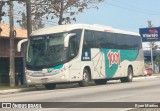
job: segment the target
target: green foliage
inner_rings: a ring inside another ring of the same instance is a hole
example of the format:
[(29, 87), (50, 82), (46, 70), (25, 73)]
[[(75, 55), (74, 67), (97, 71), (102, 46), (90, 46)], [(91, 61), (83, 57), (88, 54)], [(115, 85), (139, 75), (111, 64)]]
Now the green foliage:
[[(32, 17), (33, 15), (32, 20), (32, 24), (31, 22), (32, 26), (32, 30), (36, 30), (40, 28), (43, 28), (44, 27), (44, 23), (43, 23), (41, 18), (40, 18), (42, 15), (42, 13), (35, 13), (33, 14), (32, 12)], [(19, 26), (24, 29), (27, 29), (27, 17), (26, 12), (23, 12), (19, 11), (19, 14), (21, 14), (21, 20), (17, 20), (17, 23), (19, 23)], [(25, 0), (18, 0), (19, 5), (20, 4), (23, 4), (23, 6), (26, 6), (26, 4)]]
[[(47, 22), (48, 21), (53, 21), (60, 25), (63, 24), (69, 24), (73, 21), (76, 22), (76, 15), (83, 12), (88, 9), (93, 8), (94, 8), (98, 9), (97, 4), (104, 1), (105, 0), (31, 0), (31, 6), (32, 22), (33, 30), (36, 30), (40, 28), (43, 28), (45, 25), (43, 21), (45, 18)], [(22, 18), (21, 20), (17, 20), (17, 21), (22, 28), (26, 29), (27, 27), (27, 19), (25, 12), (22, 12), (21, 14)], [(18, 0), (18, 3), (23, 4), (24, 4), (25, 7), (25, 0)]]
[(42, 21), (42, 19), (37, 19), (39, 20), (33, 20), (32, 24), (33, 28), (32, 26), (33, 30), (36, 30), (44, 27), (45, 25)]
[(46, 19), (48, 19), (50, 18), (51, 20), (55, 18), (58, 18), (58, 23), (59, 25), (64, 24), (68, 24), (72, 22), (70, 21), (75, 21), (76, 23), (76, 19), (75, 16), (80, 13), (84, 12), (84, 10), (92, 8), (94, 8), (98, 9), (97, 4), (104, 1), (105, 0), (35, 0), (37, 1), (32, 1), (32, 13), (34, 13), (35, 17), (41, 17), (46, 16)]
[(0, 23), (2, 21), (2, 17), (6, 14), (5, 13), (2, 9), (4, 7), (5, 3), (4, 1), (0, 1)]
[(22, 12), (21, 17), (22, 15), (22, 20), (17, 20), (17, 21), (19, 24), (21, 28), (26, 29), (27, 29), (27, 17), (24, 12), (23, 14)]
[(159, 63), (157, 64), (160, 64), (160, 55), (156, 57), (155, 61)]

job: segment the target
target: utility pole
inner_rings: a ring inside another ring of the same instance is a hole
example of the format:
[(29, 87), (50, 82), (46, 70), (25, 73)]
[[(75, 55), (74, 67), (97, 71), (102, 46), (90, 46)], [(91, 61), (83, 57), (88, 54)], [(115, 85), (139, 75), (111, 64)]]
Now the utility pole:
[[(14, 87), (15, 85), (15, 58), (14, 43), (14, 27), (13, 12), (13, 1), (15, 0), (9, 0), (10, 9), (9, 14), (10, 12), (9, 16), (10, 14), (10, 35), (9, 33), (10, 39), (10, 68), (9, 72), (10, 82), (10, 87)], [(31, 16), (31, 4), (30, 0), (26, 0), (27, 15), (27, 22), (28, 38), (29, 36), (30, 35), (32, 31)], [(21, 0), (24, 1), (25, 1), (25, 0)]]
[(14, 44), (14, 27), (13, 12), (13, 0), (10, 0), (9, 3), (10, 7), (9, 5), (10, 9), (9, 11), (10, 23), (10, 31), (9, 35), (10, 39), (10, 69), (9, 73), (10, 79), (10, 87), (14, 87), (15, 85), (15, 59)]
[(26, 4), (27, 16), (27, 33), (28, 39), (32, 31), (32, 26), (31, 13), (31, 1), (30, 0), (26, 0)]
[[(153, 50), (154, 42), (150, 42), (151, 54), (151, 60), (152, 70), (154, 70), (153, 55)], [(152, 24), (151, 21), (148, 21), (148, 27), (151, 28), (152, 28)]]

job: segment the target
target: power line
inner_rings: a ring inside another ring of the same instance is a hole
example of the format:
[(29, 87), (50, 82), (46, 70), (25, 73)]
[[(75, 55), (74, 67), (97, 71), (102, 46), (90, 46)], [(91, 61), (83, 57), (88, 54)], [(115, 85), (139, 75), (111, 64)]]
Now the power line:
[(128, 11), (134, 12), (146, 15), (149, 15), (160, 16), (160, 14), (158, 13), (151, 13), (147, 11), (140, 10), (137, 8), (138, 9), (130, 7), (128, 7), (119, 5), (112, 3), (108, 2), (105, 4), (116, 7), (127, 10)]
[(139, 11), (139, 10), (142, 11), (147, 12), (151, 11), (151, 14), (153, 12), (157, 14), (158, 13), (160, 13), (160, 11), (152, 10), (152, 8), (147, 8), (137, 7), (137, 4), (136, 6), (132, 4), (129, 3), (131, 2), (127, 2), (127, 3), (123, 1), (119, 0), (112, 0), (112, 2), (116, 2), (120, 4), (122, 4), (122, 7), (124, 5), (130, 7), (128, 8), (133, 8)]

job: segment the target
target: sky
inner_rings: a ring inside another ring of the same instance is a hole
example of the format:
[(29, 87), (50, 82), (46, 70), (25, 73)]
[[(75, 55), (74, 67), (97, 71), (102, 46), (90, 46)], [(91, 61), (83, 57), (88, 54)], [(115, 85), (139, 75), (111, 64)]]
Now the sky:
[[(104, 0), (106, 1), (99, 4), (98, 5), (99, 9), (89, 9), (84, 11), (86, 12), (80, 13), (80, 14), (76, 16), (77, 23), (96, 24), (104, 25), (113, 27), (114, 28), (136, 32), (139, 32), (139, 28), (147, 27), (147, 21), (152, 21), (152, 23), (155, 27), (160, 26), (160, 9), (159, 4), (160, 6), (160, 0)], [(16, 9), (14, 17), (17, 18), (17, 12), (21, 10), (23, 6), (17, 6), (17, 4), (15, 4)], [(19, 25), (15, 23), (16, 27), (17, 26)], [(8, 22), (6, 18), (5, 22)], [(54, 25), (51, 23), (50, 25)], [(49, 25), (48, 23), (47, 26), (49, 26)]]
[[(152, 25), (155, 27), (159, 27), (160, 25), (160, 9), (159, 4), (160, 6), (160, 0), (106, 0), (105, 2), (101, 3), (98, 5), (99, 9), (98, 10), (94, 9), (88, 10), (84, 13), (78, 15), (77, 18), (77, 23), (97, 24), (103, 25), (110, 26), (114, 28), (130, 31), (139, 33), (139, 28), (146, 28), (148, 25), (147, 21), (152, 21)], [(149, 43), (143, 43), (143, 46), (144, 50), (149, 50)], [(156, 42), (155, 44), (159, 46), (160, 48), (160, 43)]]
[(139, 28), (142, 28), (147, 27), (147, 21), (152, 21), (152, 24), (156, 27), (160, 26), (160, 9), (159, 4), (160, 6), (160, 0), (106, 0), (105, 2), (98, 4), (99, 8), (98, 10), (94, 9), (87, 10), (86, 12), (81, 14), (77, 16), (77, 22), (80, 23), (98, 24), (110, 26), (114, 28), (116, 28), (131, 31), (135, 32), (139, 32)]
[[(110, 26), (114, 28), (130, 31), (139, 33), (139, 28), (143, 28), (147, 27), (147, 21), (152, 21), (153, 26), (157, 27), (160, 26), (160, 9), (159, 4), (160, 6), (160, 0), (104, 0), (106, 1), (99, 4), (98, 5), (99, 9), (89, 9), (84, 11), (86, 12), (80, 13), (80, 14), (76, 16), (76, 23), (94, 24), (98, 24), (103, 25)], [(15, 5), (17, 12), (22, 9), (21, 6), (19, 6)], [(53, 23), (45, 25), (48, 26), (53, 25)], [(16, 22), (15, 24), (18, 28), (18, 24)], [(7, 22), (7, 19), (4, 21)], [(16, 18), (16, 13), (15, 16)]]

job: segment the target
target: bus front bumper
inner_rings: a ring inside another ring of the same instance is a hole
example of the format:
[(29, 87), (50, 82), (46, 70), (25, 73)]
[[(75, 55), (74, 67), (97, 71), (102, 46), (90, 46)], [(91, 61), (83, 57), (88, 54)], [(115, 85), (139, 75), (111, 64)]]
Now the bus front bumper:
[(27, 84), (30, 85), (37, 85), (51, 83), (57, 83), (68, 82), (69, 81), (66, 76), (65, 74), (56, 74), (58, 75), (46, 76), (37, 76), (39, 77), (34, 76), (26, 75)]

